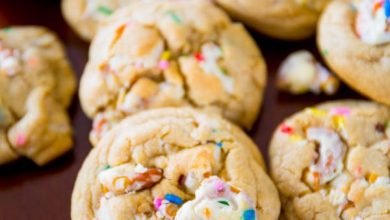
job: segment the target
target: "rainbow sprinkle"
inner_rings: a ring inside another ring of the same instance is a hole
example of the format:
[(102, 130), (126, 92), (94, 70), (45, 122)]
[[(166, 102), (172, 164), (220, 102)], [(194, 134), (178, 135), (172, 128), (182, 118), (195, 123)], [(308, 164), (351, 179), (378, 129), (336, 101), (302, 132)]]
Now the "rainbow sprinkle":
[(230, 206), (230, 205), (227, 201), (223, 200), (221, 200), (217, 202), (219, 203), (226, 206)]
[(306, 111), (311, 114), (315, 116), (317, 116), (322, 117), (327, 115), (327, 112), (326, 111), (315, 108), (306, 108)]
[(166, 194), (164, 198), (166, 200), (177, 205), (179, 205), (183, 204), (183, 200), (179, 197), (173, 194)]
[(256, 218), (256, 214), (255, 210), (251, 209), (248, 209), (244, 211), (242, 216), (241, 219), (244, 220), (255, 220)]
[(103, 170), (107, 170), (111, 168), (111, 166), (107, 164), (108, 165), (104, 165), (103, 168)]
[(108, 16), (112, 14), (113, 12), (110, 8), (103, 6), (99, 6), (97, 9), (98, 12), (100, 13)]
[(328, 56), (329, 55), (329, 51), (327, 49), (323, 49), (321, 52), (322, 55), (324, 56)]
[(196, 53), (194, 54), (195, 58), (198, 62), (201, 62), (205, 60), (203, 55), (202, 54), (198, 52), (199, 53)]
[(157, 210), (161, 207), (163, 199), (159, 197), (158, 197), (154, 199), (153, 203), (156, 210)]
[(390, 0), (385, 0), (384, 3), (383, 7), (384, 7), (385, 14), (387, 18), (390, 18)]
[(217, 147), (222, 148), (223, 147), (223, 143), (221, 142), (217, 142), (216, 145)]
[(293, 128), (285, 124), (282, 124), (280, 127), (282, 133), (288, 134), (292, 134), (293, 130)]
[(341, 129), (343, 126), (344, 128), (345, 120), (344, 116), (336, 115), (337, 116), (333, 116), (332, 120), (333, 124), (334, 127), (338, 129)]
[(338, 108), (333, 108), (330, 110), (330, 114), (333, 115), (349, 116), (351, 112), (351, 110), (349, 108), (345, 107), (336, 107)]
[(172, 11), (170, 11), (166, 13), (172, 18), (172, 20), (177, 24), (181, 24), (181, 20), (179, 16), (174, 12)]
[(27, 139), (26, 138), (23, 134), (19, 134), (18, 136), (17, 134), (16, 141), (16, 145), (18, 146), (22, 146), (26, 144), (27, 143)]

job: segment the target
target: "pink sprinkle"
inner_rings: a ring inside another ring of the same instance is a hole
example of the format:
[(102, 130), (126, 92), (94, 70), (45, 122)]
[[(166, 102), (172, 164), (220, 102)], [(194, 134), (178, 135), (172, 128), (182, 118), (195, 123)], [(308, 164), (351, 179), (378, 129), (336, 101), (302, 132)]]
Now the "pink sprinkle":
[(141, 61), (137, 61), (135, 64), (136, 69), (142, 69), (143, 67), (143, 63)]
[(19, 134), (16, 138), (16, 144), (17, 146), (21, 146), (25, 145), (27, 141), (25, 136), (21, 134)]
[(167, 69), (169, 66), (169, 62), (165, 60), (161, 60), (158, 65), (159, 65), (159, 68), (163, 70)]
[(215, 185), (216, 191), (220, 193), (225, 191), (225, 187), (223, 183), (220, 181), (218, 181)]
[(330, 114), (333, 115), (339, 115), (346, 116), (350, 115), (350, 111), (351, 112), (349, 108), (345, 107), (336, 107), (338, 108), (334, 108), (330, 110)]
[(153, 201), (156, 210), (158, 210), (162, 204), (163, 199), (159, 197), (157, 197), (156, 199), (155, 197), (154, 203)]

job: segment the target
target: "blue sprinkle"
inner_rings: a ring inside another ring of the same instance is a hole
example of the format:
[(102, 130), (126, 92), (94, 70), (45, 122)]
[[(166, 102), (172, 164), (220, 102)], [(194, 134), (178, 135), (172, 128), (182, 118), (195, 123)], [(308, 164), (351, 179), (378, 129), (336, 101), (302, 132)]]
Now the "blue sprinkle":
[(384, 9), (386, 17), (389, 18), (390, 16), (390, 0), (385, 0), (384, 5)]
[(221, 142), (217, 142), (216, 145), (217, 147), (222, 148), (223, 147), (223, 143)]
[(179, 197), (173, 194), (166, 194), (164, 198), (166, 200), (177, 205), (179, 205), (183, 204), (183, 200)]
[(256, 215), (255, 210), (251, 209), (246, 210), (244, 211), (242, 216), (241, 219), (244, 220), (254, 220), (256, 219)]

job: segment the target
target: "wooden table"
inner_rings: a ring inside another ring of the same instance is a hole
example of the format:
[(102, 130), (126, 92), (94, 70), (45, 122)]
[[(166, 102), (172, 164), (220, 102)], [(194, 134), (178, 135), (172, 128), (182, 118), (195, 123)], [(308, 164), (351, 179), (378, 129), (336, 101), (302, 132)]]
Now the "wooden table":
[[(88, 134), (91, 127), (91, 122), (83, 113), (76, 95), (69, 111), (74, 129), (74, 139), (75, 143), (74, 150), (45, 167), (38, 167), (31, 162), (24, 159), (0, 168), (0, 220), (66, 220), (70, 219), (70, 199), (73, 186), (78, 170), (91, 147), (88, 141)], [(279, 92), (275, 89), (275, 73), (281, 61), (291, 52), (303, 48), (315, 52), (317, 56), (314, 38), (303, 42), (284, 42), (268, 39), (252, 31), (253, 36), (262, 50), (267, 62), (269, 73), (267, 89), (265, 95), (262, 111), (254, 127), (249, 133), (267, 158), (267, 146), (273, 131), (279, 122), (289, 115), (307, 106), (331, 99), (354, 98), (362, 98), (360, 96), (343, 85), (336, 97), (317, 96), (313, 95), (293, 96)], [(43, 25), (55, 31), (64, 42), (72, 64), (79, 79), (87, 60), (88, 44), (79, 39), (65, 23), (60, 12), (60, 0), (0, 0), (0, 27), (12, 25)]]

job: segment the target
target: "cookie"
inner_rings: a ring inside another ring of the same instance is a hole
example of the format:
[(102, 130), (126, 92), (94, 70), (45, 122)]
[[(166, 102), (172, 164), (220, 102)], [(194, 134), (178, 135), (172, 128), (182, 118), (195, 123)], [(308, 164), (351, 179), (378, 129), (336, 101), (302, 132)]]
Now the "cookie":
[(267, 0), (248, 0), (244, 1), (226, 0), (216, 0), (217, 3), (227, 11), (228, 11), (230, 15), (236, 19), (269, 36), (286, 40), (297, 40), (309, 37), (314, 33), (318, 18), (322, 10), (330, 0), (313, 0), (309, 1), (305, 0), (283, 0), (279, 1)]
[(114, 124), (126, 116), (146, 109), (162, 107), (191, 106), (197, 108), (218, 112), (234, 122), (246, 128), (250, 128), (257, 116), (261, 103), (266, 80), (266, 66), (263, 58), (255, 43), (241, 24), (231, 22), (225, 13), (208, 1), (187, 0), (189, 1), (163, 1), (141, 2), (122, 9), (112, 16), (93, 41), (90, 49), (89, 60), (81, 80), (80, 91), (80, 98), (83, 109), (89, 117), (95, 118), (94, 127), (92, 134), (92, 142), (96, 143), (100, 136)]
[(66, 110), (70, 103), (75, 90), (75, 80), (73, 72), (66, 58), (63, 47), (55, 35), (43, 27), (31, 26), (22, 26), (20, 27), (12, 27), (0, 30), (0, 153), (0, 165), (12, 161), (21, 156), (29, 158), (39, 165), (43, 165), (67, 151), (72, 147), (72, 130)]
[(388, 31), (390, 26), (386, 18), (383, 1), (369, 1), (365, 0), (358, 4), (354, 4), (350, 1), (333, 1), (324, 12), (319, 23), (317, 39), (318, 46), (328, 66), (345, 82), (351, 87), (366, 96), (376, 101), (386, 104), (390, 104), (390, 89), (388, 85), (390, 85), (390, 32)]
[(219, 219), (223, 216), (227, 219), (277, 219), (279, 215), (280, 204), (277, 191), (271, 180), (266, 174), (263, 159), (254, 143), (237, 127), (223, 119), (218, 115), (206, 114), (190, 108), (161, 108), (142, 112), (123, 120), (101, 139), (98, 146), (91, 151), (79, 172), (72, 196), (72, 220), (116, 219)]
[(271, 174), (279, 190), (285, 215), (287, 219), (382, 219), (390, 219), (390, 180), (389, 176), (390, 160), (390, 108), (373, 102), (348, 100), (349, 101), (335, 101), (308, 108), (286, 119), (276, 130), (270, 144), (270, 152)]
[(96, 33), (99, 27), (99, 23), (109, 17), (116, 10), (127, 5), (137, 0), (78, 0), (77, 0), (62, 0), (62, 4), (61, 6), (63, 15), (68, 24), (73, 28), (80, 37), (87, 41), (91, 41)]

